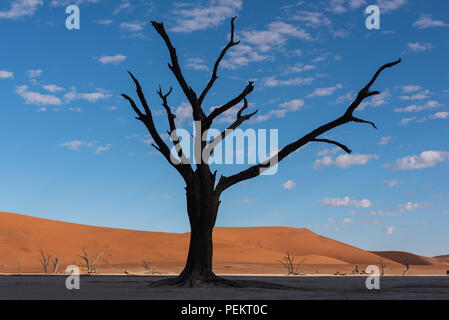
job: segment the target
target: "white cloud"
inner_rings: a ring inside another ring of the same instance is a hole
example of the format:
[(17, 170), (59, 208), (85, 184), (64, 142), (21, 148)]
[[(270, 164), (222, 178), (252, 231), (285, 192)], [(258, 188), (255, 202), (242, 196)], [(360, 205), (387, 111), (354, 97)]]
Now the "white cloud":
[(174, 27), (170, 28), (170, 31), (176, 32), (187, 33), (200, 30), (204, 30), (213, 27), (217, 27), (227, 19), (235, 16), (242, 7), (243, 1), (241, 0), (211, 0), (206, 6), (194, 5), (188, 7), (184, 9), (177, 9), (173, 11), (176, 23)]
[(412, 95), (409, 95), (401, 96), (400, 99), (405, 100), (421, 100), (429, 98), (429, 97), (431, 93), (429, 89), (418, 92)]
[(123, 22), (119, 25), (122, 30), (135, 32), (142, 31), (144, 28), (146, 24), (146, 22), (142, 21), (136, 21), (132, 22)]
[(0, 70), (0, 79), (6, 79), (10, 78), (12, 79), (14, 74), (13, 73), (13, 72), (6, 71), (4, 70)]
[(393, 165), (387, 164), (384, 166), (390, 169), (397, 170), (419, 170), (424, 168), (433, 167), (439, 163), (445, 162), (449, 162), (449, 151), (425, 151), (418, 155), (409, 156), (396, 160)]
[(375, 211), (373, 210), (369, 212), (369, 215), (374, 216), (400, 216), (401, 214), (402, 213), (396, 212), (386, 212), (381, 210)]
[(349, 218), (344, 218), (342, 222), (344, 224), (352, 224), (354, 222), (353, 219)]
[(252, 62), (259, 62), (267, 60), (273, 58), (269, 55), (259, 53), (256, 49), (250, 46), (242, 44), (237, 45), (239, 46), (234, 47), (229, 51), (227, 59), (223, 60), (220, 66), (227, 69), (231, 69), (235, 70), (239, 67), (245, 66)]
[(406, 204), (398, 205), (398, 210), (402, 211), (400, 212), (412, 211), (416, 210), (420, 208), (423, 208), (428, 207), (433, 205), (429, 203), (421, 203), (407, 202)]
[(48, 85), (43, 85), (42, 87), (47, 91), (52, 93), (62, 91), (66, 90), (65, 89), (56, 85), (52, 84)]
[(317, 88), (310, 94), (306, 97), (313, 97), (326, 96), (330, 95), (337, 89), (343, 88), (342, 87), (341, 83), (331, 87), (321, 88)]
[(288, 101), (279, 105), (280, 107), (284, 109), (288, 109), (290, 111), (296, 111), (301, 107), (304, 105), (304, 100), (298, 99), (295, 99)]
[(391, 96), (388, 89), (379, 94), (374, 96), (369, 100), (368, 101), (364, 101), (359, 105), (358, 110), (363, 110), (367, 107), (378, 107), (383, 105), (386, 104)]
[(176, 121), (179, 121), (177, 122), (182, 123), (183, 121), (192, 117), (192, 108), (190, 104), (186, 102), (183, 102), (175, 111)]
[(400, 124), (403, 125), (409, 124), (408, 123), (413, 121), (417, 119), (417, 117), (410, 117), (408, 118), (404, 118), (400, 120)]
[(416, 22), (413, 23), (413, 26), (418, 27), (416, 28), (422, 29), (434, 27), (445, 27), (449, 26), (449, 24), (445, 23), (444, 21), (438, 20), (433, 20), (430, 14), (421, 14)]
[(263, 85), (267, 87), (291, 86), (295, 86), (308, 85), (312, 83), (314, 79), (314, 78), (309, 77), (309, 78), (296, 77), (283, 80), (280, 80), (273, 76), (272, 77), (268, 77), (263, 79)]
[(41, 69), (37, 69), (35, 70), (28, 70), (27, 73), (30, 79), (31, 78), (36, 78), (41, 76), (43, 72)]
[(395, 179), (394, 179), (392, 180), (391, 180), (387, 182), (387, 186), (391, 188), (396, 186), (399, 185), (399, 180)]
[(326, 198), (320, 201), (319, 202), (324, 205), (330, 207), (349, 207), (347, 206), (358, 207), (367, 208), (372, 206), (371, 200), (365, 199), (360, 200), (352, 199), (351, 198), (347, 196), (343, 198)]
[(115, 21), (111, 19), (106, 19), (104, 20), (99, 20), (98, 23), (102, 25), (109, 25), (113, 23)]
[(282, 184), (283, 188), (288, 190), (292, 190), (296, 185), (296, 183), (294, 181), (290, 180), (288, 180), (288, 181)]
[(407, 3), (407, 0), (377, 0), (377, 6), (379, 6), (381, 13), (385, 13), (391, 11), (393, 11), (399, 8)]
[(70, 92), (66, 93), (64, 96), (65, 102), (70, 102), (76, 100), (85, 100), (91, 103), (96, 103), (97, 101), (106, 99), (110, 97), (112, 95), (105, 90), (101, 89), (98, 88), (96, 92), (86, 93), (78, 93), (75, 87), (72, 87)]
[(186, 67), (190, 68), (194, 70), (201, 71), (208, 71), (209, 69), (210, 68), (206, 65), (204, 60), (200, 58), (191, 58), (187, 60), (187, 62)]
[(28, 86), (24, 85), (22, 86), (18, 86), (16, 89), (16, 93), (22, 97), (25, 101), (26, 104), (37, 105), (37, 106), (46, 105), (61, 105), (62, 103), (61, 99), (55, 96), (51, 95), (42, 94), (37, 92), (30, 91), (28, 90)]
[(424, 43), (416, 42), (412, 43), (407, 43), (409, 50), (416, 52), (425, 51), (430, 49), (433, 48), (433, 45), (429, 43)]
[(16, 0), (11, 3), (10, 9), (6, 11), (0, 11), (0, 19), (16, 19), (21, 18), (27, 16), (33, 16), (38, 7), (43, 5), (43, 0)]
[(71, 141), (65, 142), (60, 145), (63, 147), (65, 147), (73, 151), (77, 151), (83, 146), (85, 146), (91, 148), (94, 146), (93, 142), (83, 141), (78, 140), (75, 140)]
[(381, 145), (385, 145), (389, 143), (392, 138), (391, 136), (383, 136), (385, 137), (381, 137), (381, 138), (377, 144)]
[(395, 227), (394, 226), (390, 226), (386, 228), (385, 228), (384, 232), (388, 235), (392, 235), (395, 230)]
[(368, 163), (372, 159), (378, 159), (379, 157), (378, 155), (366, 154), (343, 154), (345, 155), (340, 155), (334, 159), (327, 156), (316, 160), (313, 166), (315, 170), (322, 167), (328, 167), (334, 165), (341, 168), (348, 168), (354, 165), (364, 165)]
[(422, 87), (417, 85), (407, 85), (402, 87), (402, 91), (405, 93), (412, 93), (418, 91), (422, 89)]
[(342, 150), (338, 147), (331, 149), (325, 149), (320, 151), (315, 155), (318, 157), (322, 157), (332, 155), (334, 155), (340, 152)]
[(100, 146), (96, 148), (95, 153), (96, 155), (101, 154), (109, 150), (111, 146), (111, 144), (107, 144), (106, 146)]
[(424, 110), (437, 108), (441, 106), (438, 102), (434, 100), (430, 100), (423, 105), (411, 105), (407, 107), (403, 108), (395, 108), (394, 111), (397, 112), (419, 112)]
[(431, 117), (431, 119), (445, 119), (449, 118), (449, 112), (438, 112), (436, 113), (429, 117)]
[(95, 4), (100, 2), (102, 0), (51, 0), (50, 5), (54, 7), (61, 6), (66, 6), (72, 4), (77, 5), (85, 3), (91, 3)]
[(103, 56), (99, 58), (97, 60), (103, 64), (119, 64), (124, 61), (127, 57), (125, 55), (117, 54), (116, 55), (110, 56)]
[(315, 12), (302, 10), (298, 10), (292, 17), (289, 18), (293, 20), (304, 22), (306, 26), (311, 27), (317, 27), (324, 26), (332, 24), (331, 23), (330, 19), (324, 16), (325, 15), (321, 12)]

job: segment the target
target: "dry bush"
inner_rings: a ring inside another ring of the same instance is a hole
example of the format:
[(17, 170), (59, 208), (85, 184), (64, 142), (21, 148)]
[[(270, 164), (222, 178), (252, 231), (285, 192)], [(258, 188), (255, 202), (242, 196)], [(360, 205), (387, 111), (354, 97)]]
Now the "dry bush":
[[(43, 267), (45, 275), (53, 274), (57, 274), (58, 266), (59, 268), (59, 263), (60, 261), (58, 256), (52, 256), (45, 252), (41, 249), (40, 252), (41, 258), (40, 256), (40, 261)], [(19, 261), (18, 267), (19, 271), (20, 274), (20, 272), (21, 266)]]
[(283, 259), (279, 262), (287, 269), (288, 272), (287, 275), (299, 275), (299, 269), (303, 264), (305, 261), (305, 259), (302, 260), (297, 264), (294, 263), (295, 257), (288, 252), (287, 252)]
[(384, 276), (386, 271), (390, 269), (390, 266), (385, 263), (384, 264), (383, 258), (380, 258), (380, 268), (381, 274), (379, 275)]
[(83, 249), (83, 254), (77, 256), (79, 257), (83, 260), (86, 265), (87, 269), (87, 273), (90, 275), (92, 275), (96, 273), (96, 269), (95, 269), (94, 265), (103, 254), (103, 252), (101, 252), (91, 257), (89, 257), (85, 248), (83, 246), (82, 251)]

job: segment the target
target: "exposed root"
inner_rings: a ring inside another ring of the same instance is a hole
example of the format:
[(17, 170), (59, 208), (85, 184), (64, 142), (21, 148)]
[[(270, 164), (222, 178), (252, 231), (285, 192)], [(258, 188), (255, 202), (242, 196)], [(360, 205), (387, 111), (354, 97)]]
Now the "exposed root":
[(268, 282), (251, 280), (230, 280), (215, 275), (215, 274), (204, 276), (182, 275), (182, 274), (177, 277), (164, 279), (152, 282), (150, 285), (151, 288), (172, 287), (187, 288), (215, 288), (213, 287), (222, 288), (247, 288), (252, 287), (252, 288), (275, 289), (281, 290), (298, 289), (293, 287), (284, 285), (276, 284)]

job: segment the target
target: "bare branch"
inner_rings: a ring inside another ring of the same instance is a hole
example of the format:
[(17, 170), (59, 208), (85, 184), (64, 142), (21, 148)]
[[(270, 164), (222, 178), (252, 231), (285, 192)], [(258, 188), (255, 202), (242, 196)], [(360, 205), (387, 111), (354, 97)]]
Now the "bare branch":
[(169, 52), (171, 60), (171, 64), (168, 65), (170, 69), (176, 78), (184, 93), (186, 97), (189, 101), (192, 107), (193, 111), (193, 116), (194, 120), (202, 120), (205, 116), (202, 110), (196, 94), (194, 90), (188, 85), (184, 77), (180, 67), (175, 47), (173, 45), (164, 27), (163, 23), (159, 23), (154, 21), (150, 21), (152, 25), (164, 41)]
[(166, 111), (168, 119), (170, 129), (171, 130), (167, 132), (171, 139), (179, 157), (180, 157), (183, 164), (187, 164), (188, 160), (185, 155), (181, 147), (181, 146), (178, 135), (176, 133), (176, 128), (175, 119), (176, 117), (172, 112), (167, 99), (169, 95), (170, 95), (172, 91), (172, 87), (170, 87), (170, 90), (165, 94), (164, 95), (160, 86), (159, 87), (158, 94), (162, 100), (162, 104)]
[(220, 115), (233, 107), (239, 103), (247, 97), (254, 89), (254, 82), (250, 81), (249, 81), (248, 85), (245, 88), (237, 97), (231, 100), (225, 104), (219, 107), (214, 109), (205, 120), (205, 125), (206, 129), (208, 129), (212, 123), (214, 119)]
[(215, 63), (213, 71), (212, 76), (206, 87), (201, 94), (199, 99), (200, 105), (203, 102), (207, 94), (212, 87), (215, 82), (218, 78), (217, 74), (219, 65), (229, 49), (239, 44), (241, 42), (239, 41), (235, 42), (234, 39), (234, 35), (235, 31), (234, 20), (238, 17), (233, 17), (231, 20), (231, 35), (230, 40), (226, 46), (224, 48)]
[(324, 139), (314, 139), (311, 141), (318, 142), (323, 142), (332, 144), (336, 145), (345, 151), (345, 152), (350, 153), (353, 151), (348, 148), (348, 147), (338, 142), (332, 140)]
[(205, 160), (206, 164), (212, 152), (217, 145), (222, 141), (238, 127), (244, 122), (248, 120), (258, 112), (260, 110), (257, 110), (252, 113), (246, 115), (242, 115), (242, 112), (248, 108), (248, 102), (246, 98), (244, 98), (244, 103), (242, 107), (238, 112), (237, 114), (237, 118), (234, 123), (233, 123), (226, 129), (219, 134), (221, 135), (216, 136), (213, 141), (210, 142), (207, 146), (205, 150), (205, 157), (204, 162)]
[(239, 182), (253, 178), (259, 175), (264, 171), (272, 167), (281, 161), (286, 157), (306, 144), (317, 139), (317, 137), (327, 132), (332, 129), (347, 123), (350, 122), (370, 123), (376, 129), (375, 123), (357, 118), (356, 119), (353, 115), (354, 110), (359, 106), (362, 101), (366, 98), (379, 93), (378, 91), (368, 92), (371, 86), (383, 70), (391, 67), (399, 63), (401, 59), (394, 62), (386, 64), (379, 68), (368, 84), (362, 89), (343, 115), (335, 120), (334, 120), (323, 125), (312, 131), (301, 138), (285, 146), (271, 158), (262, 163), (253, 166), (229, 177), (222, 176), (217, 185), (216, 189), (219, 193)]
[[(156, 128), (154, 123), (151, 111), (148, 105), (142, 90), (139, 82), (133, 74), (129, 72), (136, 86), (136, 91), (142, 104), (144, 107), (146, 114), (143, 114), (139, 109), (134, 101), (130, 97), (125, 94), (121, 95), (127, 100), (128, 100), (134, 110), (138, 115), (137, 119), (143, 122), (150, 134), (155, 143), (156, 144), (152, 144), (166, 159), (181, 175), (187, 181), (191, 169), (190, 165), (185, 162), (178, 163), (174, 162), (172, 158), (171, 151), (163, 140)], [(165, 100), (169, 96), (165, 95)]]

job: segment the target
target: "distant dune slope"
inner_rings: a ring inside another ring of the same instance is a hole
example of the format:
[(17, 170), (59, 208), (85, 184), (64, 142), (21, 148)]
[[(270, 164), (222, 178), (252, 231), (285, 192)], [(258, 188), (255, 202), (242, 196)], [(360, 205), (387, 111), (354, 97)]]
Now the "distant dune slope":
[(422, 256), (416, 255), (411, 253), (399, 251), (373, 251), (372, 253), (376, 254), (387, 259), (389, 259), (402, 264), (419, 265), (432, 265), (436, 266), (445, 265), (445, 263), (433, 258)]
[(449, 255), (440, 255), (442, 256), (438, 256), (432, 257), (435, 259), (442, 262), (446, 262), (449, 263)]
[[(189, 233), (179, 234), (128, 230), (88, 226), (77, 224), (43, 219), (24, 215), (8, 213), (0, 213), (0, 267), (5, 265), (16, 270), (19, 262), (24, 273), (28, 269), (40, 269), (39, 250), (44, 250), (53, 255), (58, 255), (62, 261), (62, 265), (67, 265), (77, 261), (77, 255), (81, 253), (81, 248), (85, 247), (90, 255), (104, 251), (103, 265), (117, 266), (138, 265), (147, 257), (156, 262), (184, 262), (187, 256)], [(390, 266), (399, 266), (400, 261), (398, 253), (391, 254), (387, 252), (369, 252), (319, 235), (307, 229), (299, 229), (287, 227), (264, 227), (236, 228), (218, 227), (214, 233), (214, 258), (215, 262), (234, 263), (278, 264), (287, 251), (298, 257), (296, 261), (305, 260), (305, 264), (350, 265), (359, 265), (378, 264), (381, 255)], [(438, 263), (436, 259), (422, 257), (407, 253), (401, 253), (411, 260), (413, 264)]]

